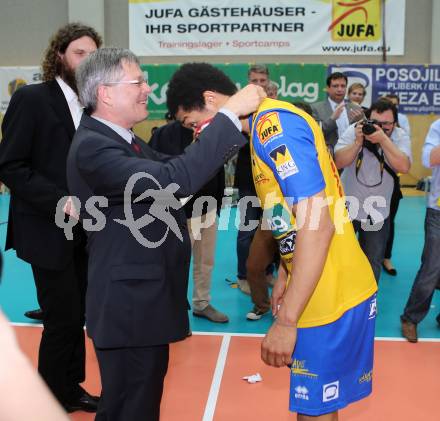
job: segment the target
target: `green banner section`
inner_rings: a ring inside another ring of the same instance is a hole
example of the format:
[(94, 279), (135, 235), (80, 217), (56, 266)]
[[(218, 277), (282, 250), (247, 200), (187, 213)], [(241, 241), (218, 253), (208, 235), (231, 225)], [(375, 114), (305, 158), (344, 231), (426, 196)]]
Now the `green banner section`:
[[(325, 99), (325, 80), (327, 76), (327, 66), (320, 64), (268, 64), (270, 79), (276, 83), (278, 87), (278, 99), (290, 102), (296, 102), (301, 101), (310, 104)], [(178, 69), (179, 65), (169, 64), (159, 65), (143, 65), (141, 66), (148, 80), (152, 90), (148, 100), (149, 118), (151, 120), (164, 119), (164, 116), (167, 111), (166, 106), (166, 92), (168, 83), (174, 72)], [(239, 89), (247, 84), (247, 76), (249, 64), (214, 64), (232, 79)]]

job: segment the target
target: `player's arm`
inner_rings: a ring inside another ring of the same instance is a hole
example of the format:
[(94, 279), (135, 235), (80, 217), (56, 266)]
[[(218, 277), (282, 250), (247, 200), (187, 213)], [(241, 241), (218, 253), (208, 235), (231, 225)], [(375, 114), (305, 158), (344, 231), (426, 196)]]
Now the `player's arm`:
[(334, 226), (330, 216), (324, 191), (322, 191), (297, 203), (292, 209), (297, 218), (298, 229), (296, 239), (291, 280), (285, 292), (279, 309), (277, 313), (277, 318), (262, 343), (262, 358), (265, 363), (272, 366), (280, 367), (291, 363), (291, 358), (296, 342), (297, 323), (303, 312), (319, 281), (327, 257), (328, 249), (334, 233)]
[(334, 228), (330, 217), (325, 194), (325, 181), (321, 170), (312, 129), (305, 119), (293, 114), (280, 111), (278, 115), (279, 121), (272, 115), (272, 125), (278, 125), (280, 135), (270, 141), (261, 142), (258, 130), (255, 134), (260, 142), (254, 142), (256, 153), (271, 169), (278, 182), (286, 201), (291, 208), (296, 220), (296, 236), (293, 254), (291, 278), (289, 286), (282, 296), (278, 288), (274, 288), (276, 295), (271, 297), (281, 306), (277, 312), (277, 320), (272, 326), (262, 343), (262, 358), (267, 364), (279, 367), (290, 363), (296, 340), (296, 326), (321, 276)]

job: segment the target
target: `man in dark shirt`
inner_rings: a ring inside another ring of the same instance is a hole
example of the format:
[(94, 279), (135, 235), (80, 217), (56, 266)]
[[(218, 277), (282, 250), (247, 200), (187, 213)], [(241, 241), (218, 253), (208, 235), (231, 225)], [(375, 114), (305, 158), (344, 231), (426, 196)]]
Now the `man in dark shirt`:
[[(217, 227), (216, 218), (220, 213), (225, 185), (225, 173), (223, 167), (184, 205), (192, 247), (193, 265), (193, 297), (192, 301), (193, 313), (196, 317), (203, 317), (213, 322), (224, 323), (229, 321), (227, 316), (213, 307), (210, 303), (210, 294), (215, 251)], [(149, 143), (152, 148), (160, 152), (170, 155), (179, 155), (183, 153), (185, 148), (193, 142), (193, 130), (183, 127), (179, 121), (173, 121), (155, 131)], [(203, 202), (203, 197), (210, 197), (209, 202), (200, 206)], [(215, 199), (214, 203), (211, 198)]]

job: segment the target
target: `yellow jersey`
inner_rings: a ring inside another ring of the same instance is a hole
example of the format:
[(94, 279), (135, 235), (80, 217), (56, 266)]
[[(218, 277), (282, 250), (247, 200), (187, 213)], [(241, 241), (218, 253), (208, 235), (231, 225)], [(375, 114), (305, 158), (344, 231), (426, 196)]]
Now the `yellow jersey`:
[[(314, 119), (304, 111), (288, 103), (270, 99), (265, 99), (253, 118), (250, 144), (254, 184), (263, 209), (263, 228), (267, 224), (278, 244), (279, 252), (288, 269), (290, 278), (297, 226), (295, 217), (291, 210), (293, 205), (324, 190), (332, 220), (335, 226), (335, 234), (332, 238), (324, 268), (316, 288), (299, 320), (298, 327), (309, 327), (323, 325), (337, 320), (349, 309), (364, 301), (376, 292), (377, 287), (371, 267), (358, 242), (352, 225), (349, 219), (343, 190), (337, 169), (326, 146), (322, 131)], [(293, 278), (288, 282), (296, 282)]]

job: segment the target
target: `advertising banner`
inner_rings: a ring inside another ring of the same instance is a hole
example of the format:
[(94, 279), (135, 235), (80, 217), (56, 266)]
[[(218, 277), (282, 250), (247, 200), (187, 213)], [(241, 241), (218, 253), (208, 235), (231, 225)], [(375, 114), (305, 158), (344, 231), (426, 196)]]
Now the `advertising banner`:
[[(325, 65), (317, 64), (268, 64), (270, 79), (278, 85), (278, 99), (285, 100), (291, 102), (300, 101), (310, 104), (325, 98), (325, 81), (327, 69)], [(142, 69), (151, 87), (152, 91), (149, 97), (148, 107), (150, 119), (163, 119), (166, 112), (166, 91), (168, 86), (168, 82), (172, 75), (177, 69), (179, 65), (141, 65)], [(247, 84), (249, 64), (216, 64), (215, 66), (222, 70), (236, 84), (239, 89)]]
[(399, 112), (406, 114), (440, 114), (440, 65), (332, 65), (328, 67), (328, 73), (336, 71), (340, 71), (347, 75), (350, 84), (355, 82), (359, 82), (366, 86), (367, 91), (367, 95), (362, 105), (369, 106), (371, 102), (384, 95), (392, 93), (398, 95), (400, 100)]
[(281, 0), (259, 4), (252, 0), (219, 0), (215, 2), (204, 0), (129, 0), (129, 39), (130, 49), (140, 56), (215, 55), (381, 55), (384, 47), (388, 55), (404, 55), (405, 16), (405, 0), (300, 0)]
[(41, 82), (41, 69), (37, 66), (30, 67), (0, 67), (0, 113), (4, 114), (9, 103), (11, 96), (16, 90), (25, 85), (34, 83)]
[[(359, 82), (366, 86), (367, 94), (363, 104), (368, 107), (372, 101), (388, 93), (396, 93), (400, 99), (400, 106), (399, 111), (405, 114), (440, 114), (440, 65), (394, 65), (334, 64), (327, 66), (320, 64), (267, 64), (270, 74), (270, 79), (278, 85), (278, 98), (290, 102), (304, 102), (308, 104), (323, 100), (326, 96), (325, 80), (328, 74), (335, 71), (341, 71), (347, 75), (349, 83)], [(148, 106), (150, 114), (149, 119), (163, 119), (166, 112), (166, 92), (170, 78), (178, 68), (177, 64), (162, 64), (158, 65), (141, 65), (152, 91), (149, 97)], [(37, 66), (30, 67), (0, 67), (0, 113), (4, 114), (13, 92), (22, 86), (28, 84), (41, 82), (41, 69)], [(238, 64), (221, 64), (215, 65), (230, 77), (239, 89), (247, 84), (247, 76), (249, 64), (242, 63)]]

